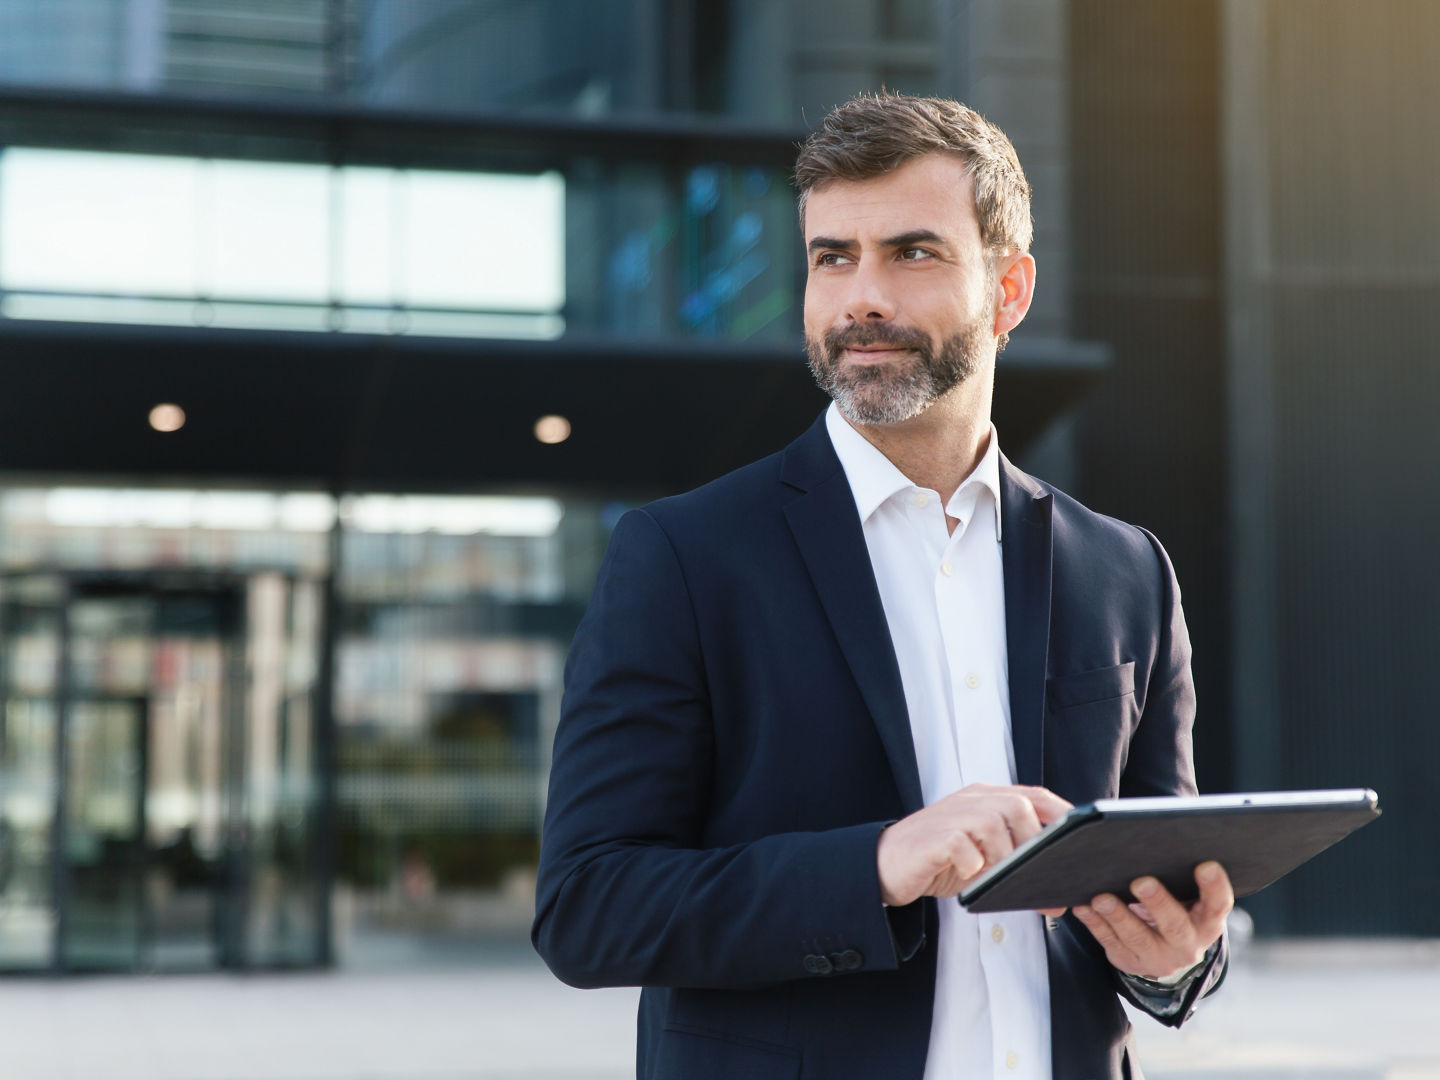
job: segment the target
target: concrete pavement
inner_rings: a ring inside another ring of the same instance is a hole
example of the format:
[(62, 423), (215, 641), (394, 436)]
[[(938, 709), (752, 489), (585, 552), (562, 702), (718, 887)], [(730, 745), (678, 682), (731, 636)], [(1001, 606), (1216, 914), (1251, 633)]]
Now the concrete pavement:
[[(576, 991), (559, 984), (519, 946), (430, 970), (344, 970), (325, 973), (0, 980), (0, 1078), (15, 1080), (616, 1080), (632, 1075), (635, 990)], [(1184, 1030), (1175, 1033), (1146, 1020), (1139, 1021), (1141, 1061), (1152, 1080), (1440, 1080), (1440, 942), (1360, 941), (1252, 945), (1241, 950), (1226, 986)]]
[(1135, 1020), (1142, 1064), (1151, 1080), (1300, 1080), (1440, 1080), (1440, 942), (1353, 939), (1251, 945), (1241, 950), (1224, 987), (1178, 1032), (1141, 1019)]

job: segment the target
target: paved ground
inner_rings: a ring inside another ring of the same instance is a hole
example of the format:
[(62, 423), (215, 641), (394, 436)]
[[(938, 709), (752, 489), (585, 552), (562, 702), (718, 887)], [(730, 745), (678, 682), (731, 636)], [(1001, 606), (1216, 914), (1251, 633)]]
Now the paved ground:
[[(0, 980), (0, 1077), (10, 1080), (544, 1080), (615, 1080), (632, 1075), (634, 991), (579, 991), (563, 987), (519, 949), (493, 954), (489, 962), (428, 971), (356, 971), (295, 975)], [(1152, 1080), (1440, 1080), (1440, 942), (1351, 942), (1258, 946), (1242, 950), (1226, 987), (1178, 1034), (1145, 1021), (1140, 1033), (1142, 1060)]]
[(1221, 991), (1180, 1032), (1162, 1028), (1152, 1022), (1136, 1020), (1142, 1062), (1151, 1080), (1292, 1080), (1440, 1080), (1440, 942), (1342, 941), (1253, 946), (1242, 951)]

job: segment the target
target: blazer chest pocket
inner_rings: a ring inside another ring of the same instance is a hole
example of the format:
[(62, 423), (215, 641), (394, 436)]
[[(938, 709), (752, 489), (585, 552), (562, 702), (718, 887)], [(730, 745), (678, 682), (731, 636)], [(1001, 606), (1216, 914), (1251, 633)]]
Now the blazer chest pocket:
[(1134, 661), (1128, 661), (1120, 665), (1050, 678), (1047, 684), (1047, 695), (1051, 710), (1056, 711), (1077, 706), (1121, 698), (1134, 693)]
[(1119, 793), (1121, 777), (1128, 759), (1129, 741), (1140, 717), (1134, 693), (1134, 662), (1053, 678), (1047, 685), (1050, 721), (1045, 728), (1043, 759), (1043, 785), (1078, 805), (1099, 798), (1115, 797)]

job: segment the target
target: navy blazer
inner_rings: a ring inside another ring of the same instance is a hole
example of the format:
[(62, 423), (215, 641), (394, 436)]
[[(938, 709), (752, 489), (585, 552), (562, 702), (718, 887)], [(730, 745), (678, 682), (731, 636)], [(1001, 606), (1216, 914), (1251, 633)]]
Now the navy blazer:
[[(568, 659), (540, 862), (534, 944), (554, 972), (574, 987), (642, 985), (637, 1062), (640, 1080), (921, 1079), (934, 999), (936, 900), (886, 910), (880, 900), (875, 851), (883, 825), (921, 808), (922, 795), (900, 675), (854, 500), (822, 418), (787, 449), (692, 492), (628, 513), (617, 525)], [(1150, 533), (1097, 514), (1001, 460), (1002, 540), (1012, 734), (1019, 783), (1044, 785), (1076, 804), (1104, 797), (1193, 793), (1190, 648), (1171, 563)], [(1128, 992), (1088, 931), (1070, 915), (1046, 922), (1055, 1080), (1139, 1076), (1120, 995)], [(1166, 1023), (1180, 1023), (1224, 973), (1223, 947)]]

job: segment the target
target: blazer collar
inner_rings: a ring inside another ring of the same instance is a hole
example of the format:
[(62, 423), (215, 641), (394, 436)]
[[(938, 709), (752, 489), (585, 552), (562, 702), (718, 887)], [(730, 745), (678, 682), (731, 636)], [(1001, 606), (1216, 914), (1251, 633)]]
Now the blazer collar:
[(1000, 473), (1001, 509), (1004, 530), (1002, 546), (1011, 727), (1018, 783), (1038, 786), (1043, 783), (1043, 736), (1052, 586), (1052, 520), (1053, 496), (1041, 485), (1002, 456)]
[(923, 808), (923, 799), (900, 673), (853, 494), (827, 432), (823, 416), (785, 451), (781, 467), (781, 481), (801, 493), (784, 506), (786, 519), (847, 664), (876, 726), (906, 814)]
[(835, 452), (826, 428), (825, 414), (823, 410), (816, 421), (783, 451), (781, 466), (781, 481), (801, 492), (807, 492), (828, 480), (836, 473), (842, 471), (839, 459)]

